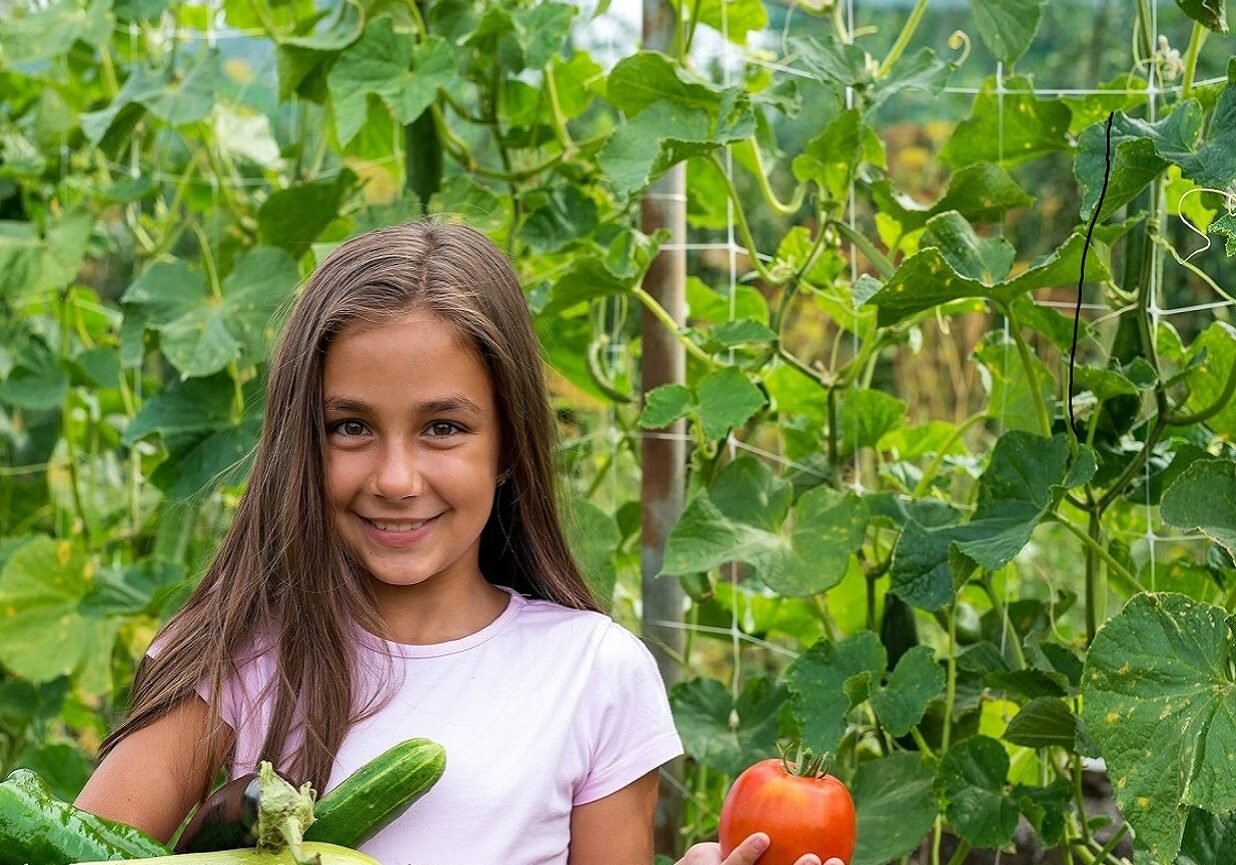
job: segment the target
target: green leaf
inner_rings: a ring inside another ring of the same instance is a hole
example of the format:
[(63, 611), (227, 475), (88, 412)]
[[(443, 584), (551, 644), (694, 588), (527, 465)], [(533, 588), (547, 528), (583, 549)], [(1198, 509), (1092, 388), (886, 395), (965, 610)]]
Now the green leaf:
[(677, 64), (664, 54), (652, 51), (641, 51), (620, 61), (611, 72), (607, 82), (608, 96), (615, 107), (630, 117), (634, 117), (657, 102), (666, 101), (685, 109), (699, 109), (713, 115), (719, 109), (721, 89)]
[(985, 736), (974, 736), (951, 747), (941, 760), (936, 782), (937, 788), (945, 800), (945, 815), (960, 837), (976, 848), (999, 848), (1011, 841), (1018, 822), (1019, 808), (1017, 802), (1005, 790), (1010, 763), (1004, 747), (997, 741)]
[(1037, 749), (1051, 747), (1060, 747), (1070, 751), (1074, 750), (1077, 737), (1077, 720), (1066, 700), (1052, 697), (1040, 697), (1030, 701), (1010, 720), (1003, 735), (1004, 740), (1020, 746)]
[(533, 252), (540, 255), (556, 252), (571, 243), (591, 234), (597, 226), (597, 204), (573, 184), (565, 184), (549, 190), (544, 204), (531, 211), (527, 216), (521, 228), (520, 236)]
[(1046, 0), (970, 0), (980, 37), (995, 58), (1011, 66), (1026, 52), (1040, 26)]
[[(1189, 389), (1189, 395), (1184, 408), (1191, 413), (1204, 410), (1214, 405), (1222, 394), (1230, 376), (1236, 374), (1236, 328), (1226, 322), (1214, 320), (1190, 346), (1185, 366), (1192, 367), (1186, 378)], [(1213, 433), (1236, 439), (1236, 399), (1231, 399), (1219, 412), (1204, 422)]]
[(351, 191), (358, 178), (349, 169), (343, 168), (333, 177), (279, 190), (271, 194), (258, 211), (258, 234), (264, 245), (283, 247), (299, 259), (319, 236), (338, 216), (344, 200)]
[(1186, 815), (1183, 805), (1192, 805), (1216, 812), (1236, 810), (1236, 778), (1230, 769), (1236, 754), (1236, 688), (1228, 671), (1232, 660), (1232, 623), (1223, 609), (1171, 594), (1139, 594), (1099, 629), (1089, 651), (1083, 675), (1083, 719), (1105, 757), (1117, 804), (1134, 830), (1137, 855), (1155, 863), (1172, 863), (1180, 846)]
[[(1100, 220), (1106, 220), (1131, 201), (1165, 169), (1173, 158), (1181, 158), (1192, 150), (1202, 126), (1202, 110), (1198, 101), (1190, 99), (1179, 104), (1166, 116), (1154, 123), (1117, 113), (1113, 120), (1111, 139), (1112, 168)], [(1106, 120), (1087, 128), (1079, 137), (1074, 172), (1083, 191), (1081, 219), (1089, 220), (1097, 203), (1107, 169)]]
[(241, 421), (204, 437), (178, 438), (169, 444), (170, 457), (158, 466), (151, 476), (151, 481), (169, 497), (178, 501), (193, 499), (220, 486), (233, 485), (247, 476), (250, 470), (261, 426), (261, 404), (253, 401), (254, 394), (248, 393), (246, 403), (253, 406)]
[(1199, 529), (1214, 542), (1220, 545), (1231, 555), (1236, 555), (1236, 462), (1226, 458), (1193, 462), (1166, 490), (1161, 501), (1162, 517), (1167, 523), (1190, 530)]
[(1021, 189), (1009, 173), (1003, 168), (990, 162), (976, 162), (965, 166), (953, 173), (945, 192), (935, 204), (927, 208), (895, 190), (889, 180), (883, 178), (872, 185), (872, 195), (881, 212), (895, 219), (906, 233), (922, 228), (930, 218), (953, 209), (971, 223), (982, 224), (1001, 221), (1009, 210), (1030, 206), (1035, 199)]
[(930, 702), (943, 690), (946, 676), (943, 668), (934, 661), (934, 652), (928, 645), (910, 648), (899, 660), (886, 686), (872, 687), (870, 698), (872, 706), (881, 724), (894, 736), (904, 736), (921, 721)]
[(335, 116), (336, 132), (340, 143), (347, 145), (365, 123), (369, 93), (378, 95), (401, 124), (409, 124), (434, 102), (440, 88), (450, 88), (456, 77), (455, 52), (447, 41), (433, 34), (417, 45), (411, 34), (395, 32), (391, 16), (381, 16), (369, 22), (361, 38), (344, 50), (328, 74), (327, 83)]
[(1223, 859), (1236, 845), (1236, 812), (1213, 814), (1205, 810), (1189, 807), (1179, 853), (1174, 865), (1213, 865)]
[(11, 406), (33, 410), (45, 410), (60, 407), (69, 386), (69, 378), (59, 364), (57, 358), (38, 338), (28, 338), (20, 346), (19, 360), (0, 384), (0, 401)]
[[(0, 614), (6, 623), (0, 630), (0, 662), (10, 671), (34, 683), (48, 682), (61, 676), (71, 676), (76, 685), (89, 694), (101, 695), (111, 692), (111, 650), (122, 622), (121, 618), (84, 616), (78, 609), (94, 588), (95, 572), (83, 549), (71, 541), (39, 537), (15, 550), (0, 571)], [(57, 651), (49, 652), (48, 645), (54, 645)]]
[(859, 763), (851, 787), (857, 815), (856, 847), (851, 865), (884, 865), (915, 850), (921, 840), (930, 830), (936, 816), (936, 803), (933, 788), (935, 766), (915, 753), (898, 752), (883, 758)]
[[(904, 260), (892, 277), (867, 301), (879, 307), (879, 325), (887, 326), (938, 305), (962, 298), (980, 298), (1007, 304), (1025, 293), (1063, 283), (1076, 284), (1085, 243), (1084, 235), (1074, 232), (1063, 245), (1019, 275), (990, 285), (958, 272), (937, 247), (927, 247)], [(1101, 254), (1089, 256), (1086, 278), (1091, 281), (1109, 280), (1110, 274)], [(1096, 253), (1103, 248), (1096, 242)]]
[(990, 286), (1006, 278), (1016, 257), (1016, 250), (1000, 235), (987, 238), (978, 236), (968, 222), (957, 212), (946, 212), (927, 220), (925, 231), (919, 243), (920, 248), (936, 247), (956, 273)]
[(1176, 0), (1177, 4), (1186, 15), (1213, 31), (1225, 34), (1229, 32), (1226, 16), (1226, 0)]
[[(886, 653), (876, 634), (869, 631), (862, 631), (838, 643), (823, 639), (816, 642), (786, 669), (784, 679), (790, 693), (793, 714), (801, 729), (803, 744), (815, 750), (836, 752), (847, 727), (846, 714), (862, 700), (852, 700), (851, 695), (882, 677), (886, 666)], [(857, 690), (853, 685), (847, 690), (850, 681), (863, 686)]]
[(4, 26), (0, 32), (0, 55), (5, 58), (6, 65), (27, 64), (67, 55), (75, 42), (79, 40), (92, 47), (97, 47), (109, 40), (114, 24), (110, 2), (106, 0), (91, 0), (86, 4), (73, 0), (61, 0), (41, 8), (34, 4), (14, 4), (6, 8)]
[(580, 563), (580, 568), (595, 596), (607, 611), (611, 606), (616, 582), (615, 558), (623, 539), (614, 516), (604, 511), (582, 498), (572, 498), (569, 504), (569, 517), (567, 523), (571, 548)]
[(785, 531), (778, 517), (775, 529), (769, 517), (751, 514), (751, 504), (762, 500), (785, 503), (783, 488), (788, 482), (774, 476), (766, 466), (749, 457), (741, 457), (725, 467), (714, 483), (721, 491), (714, 502), (708, 490), (701, 491), (690, 502), (669, 536), (661, 574), (683, 574), (703, 572), (734, 560), (752, 564), (760, 581), (780, 594), (792, 596), (814, 594), (835, 586), (844, 576), (851, 553), (862, 543), (868, 511), (856, 495), (821, 486), (802, 494), (792, 511), (792, 530)]
[(185, 77), (169, 85), (164, 74), (147, 70), (143, 65), (135, 65), (130, 76), (111, 103), (104, 109), (82, 114), (80, 120), (82, 130), (91, 143), (98, 144), (117, 123), (123, 113), (128, 115), (124, 122), (131, 128), (146, 110), (170, 126), (175, 127), (202, 120), (210, 114), (222, 76), (221, 60), (217, 52), (210, 52), (205, 60), (194, 63)]
[(543, 314), (549, 316), (560, 314), (583, 302), (614, 294), (625, 294), (630, 292), (630, 282), (612, 275), (602, 259), (590, 256), (576, 258), (574, 263), (553, 285), (551, 299), (543, 310)]
[[(997, 441), (988, 466), (979, 480), (978, 505), (969, 523), (928, 529), (909, 521), (895, 545), (890, 573), (892, 590), (909, 603), (928, 611), (938, 609), (951, 600), (960, 580), (968, 575), (967, 562), (994, 571), (1010, 563), (1029, 541), (1034, 529), (1066, 489), (1084, 483), (1095, 471), (1094, 452), (1085, 447), (1076, 461), (1071, 459), (1068, 437), (1061, 433), (1050, 439), (1020, 431), (1009, 431)], [(965, 558), (961, 562), (953, 557), (958, 554)]]
[(987, 79), (976, 97), (970, 116), (958, 126), (941, 151), (941, 158), (950, 166), (957, 168), (983, 161), (996, 163), (1004, 167), (1010, 167), (1070, 147), (1067, 135), (1071, 117), (1068, 107), (1058, 100), (1040, 100), (1035, 95), (1032, 81), (1027, 77), (1015, 76), (1005, 80), (1006, 91), (1002, 100), (997, 96), (995, 78)]
[(676, 384), (658, 386), (647, 394), (645, 407), (639, 418), (640, 427), (647, 429), (659, 429), (686, 415), (692, 404), (692, 394), (686, 386)]
[(714, 441), (725, 437), (731, 428), (744, 424), (767, 404), (766, 397), (742, 370), (728, 366), (706, 374), (696, 385), (696, 408), (700, 417), (706, 440)]
[[(687, 276), (686, 291), (690, 320), (718, 323), (731, 321), (729, 294), (727, 289), (712, 289), (695, 276)], [(767, 325), (771, 319), (767, 301), (759, 291), (749, 286), (737, 285), (734, 289), (734, 319), (749, 319)]]
[(120, 442), (128, 448), (144, 438), (156, 433), (166, 440), (187, 434), (202, 435), (224, 428), (229, 424), (234, 386), (230, 375), (222, 372), (209, 377), (193, 378), (174, 383), (156, 392), (145, 401), (140, 411), (125, 430)]
[(823, 131), (804, 146), (802, 153), (792, 160), (792, 171), (799, 182), (813, 182), (834, 201), (846, 200), (851, 179), (857, 166), (871, 146), (868, 140), (876, 134), (862, 122), (862, 114), (857, 108), (843, 112), (827, 125)]
[(907, 407), (906, 403), (878, 390), (870, 389), (859, 389), (844, 392), (839, 411), (840, 445), (839, 454), (844, 458), (865, 447), (876, 447), (883, 436), (900, 426), (904, 420)]
[[(697, 3), (692, 0), (688, 0), (688, 8), (696, 17), (697, 22), (708, 26), (727, 37), (730, 42), (740, 45), (747, 43), (747, 33), (763, 31), (768, 25), (768, 15), (762, 0), (701, 0)], [(680, 5), (681, 0), (670, 0), (670, 5), (677, 14), (681, 14)]]
[(676, 684), (670, 688), (669, 698), (676, 726), (688, 754), (703, 765), (729, 775), (736, 775), (760, 759), (776, 756), (777, 718), (787, 697), (786, 688), (767, 675), (748, 678), (736, 702), (726, 685), (714, 679), (698, 678)]
[(1228, 257), (1236, 256), (1236, 212), (1226, 213), (1213, 221), (1209, 227), (1209, 233), (1218, 234), (1226, 238), (1225, 250)]
[[(1000, 331), (993, 331), (983, 336), (976, 346), (973, 355), (980, 365), (980, 376), (988, 396), (988, 412), (1007, 430), (1019, 430), (1037, 433), (1041, 427), (1031, 383), (1023, 366), (1013, 337)], [(1030, 365), (1034, 371), (1038, 393), (1050, 411), (1055, 397), (1054, 380), (1050, 370), (1038, 357), (1032, 355)]]

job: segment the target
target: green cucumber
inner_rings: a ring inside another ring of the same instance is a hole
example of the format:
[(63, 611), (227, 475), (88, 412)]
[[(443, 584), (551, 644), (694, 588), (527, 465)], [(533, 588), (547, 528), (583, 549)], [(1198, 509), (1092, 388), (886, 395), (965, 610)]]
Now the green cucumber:
[(314, 820), (304, 833), (305, 840), (323, 841), (354, 848), (401, 815), (436, 783), (444, 771), (446, 756), (442, 746), (428, 739), (415, 738), (400, 743), (362, 766), (321, 799), (314, 808)]
[[(235, 850), (184, 854), (142, 859), (142, 865), (293, 865), (294, 859), (290, 851), (286, 849), (276, 852), (259, 851), (255, 847)], [(320, 865), (381, 865), (378, 861), (362, 853), (332, 844), (320, 843), (308, 843), (303, 845), (303, 851), (308, 855), (320, 856)], [(104, 862), (83, 862), (76, 865), (104, 865)]]
[(87, 859), (119, 860), (166, 856), (167, 848), (135, 828), (95, 816), (55, 797), (37, 774), (27, 769), (16, 769), (0, 785), (0, 865), (65, 865)]

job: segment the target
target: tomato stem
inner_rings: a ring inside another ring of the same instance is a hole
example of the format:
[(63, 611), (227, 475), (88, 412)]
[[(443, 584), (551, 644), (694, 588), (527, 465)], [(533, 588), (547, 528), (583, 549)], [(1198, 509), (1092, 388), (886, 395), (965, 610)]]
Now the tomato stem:
[(801, 777), (820, 778), (827, 776), (833, 764), (834, 758), (833, 754), (827, 751), (816, 753), (804, 746), (798, 740), (794, 744), (796, 749), (796, 756), (793, 761), (789, 761), (788, 748), (783, 745), (779, 745), (782, 763), (787, 774)]

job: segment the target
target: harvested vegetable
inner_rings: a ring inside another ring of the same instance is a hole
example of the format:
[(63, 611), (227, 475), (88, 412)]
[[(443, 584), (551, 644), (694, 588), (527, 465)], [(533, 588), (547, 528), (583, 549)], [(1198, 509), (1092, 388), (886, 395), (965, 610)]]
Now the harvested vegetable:
[(175, 853), (204, 852), (233, 849), (256, 844), (260, 793), (260, 781), (258, 772), (252, 772), (228, 782), (212, 793), (202, 804), (179, 838), (175, 847)]
[[(142, 865), (295, 865), (298, 861), (289, 849), (266, 851), (251, 848), (235, 850), (165, 856), (143, 860)], [(381, 865), (378, 861), (362, 853), (335, 845), (315, 842), (302, 844), (302, 854), (323, 865)], [(104, 865), (104, 862), (80, 862), (75, 865)]]
[(114, 860), (165, 856), (168, 852), (166, 847), (133, 827), (98, 817), (56, 798), (38, 775), (28, 769), (16, 769), (0, 786), (0, 865), (65, 865), (87, 859)]
[(303, 833), (314, 821), (314, 805), (316, 794), (309, 782), (305, 782), (298, 790), (274, 770), (269, 761), (262, 761), (259, 766), (259, 803), (256, 828), (257, 832), (256, 846), (260, 850), (277, 851), (285, 848), (290, 851), (296, 865), (320, 865), (319, 860), (312, 855), (303, 852)]
[(305, 833), (305, 839), (327, 841), (355, 848), (407, 811), (413, 804), (433, 787), (445, 770), (446, 754), (442, 746), (428, 739), (414, 738), (395, 745), (358, 769), (318, 802), (315, 808), (315, 822)]

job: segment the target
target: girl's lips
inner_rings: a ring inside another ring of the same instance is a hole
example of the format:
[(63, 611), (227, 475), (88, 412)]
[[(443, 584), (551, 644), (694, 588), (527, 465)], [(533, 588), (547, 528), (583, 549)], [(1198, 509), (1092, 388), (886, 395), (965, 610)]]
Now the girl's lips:
[(357, 515), (368, 536), (378, 543), (386, 546), (397, 547), (403, 547), (416, 543), (430, 532), (436, 524), (440, 516), (427, 520), (419, 528), (403, 532), (383, 530), (364, 517)]

